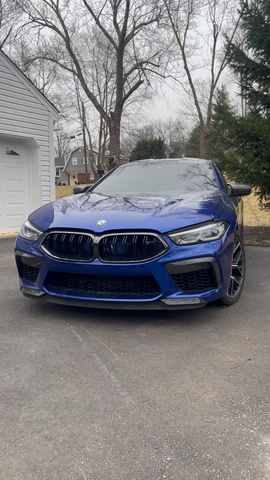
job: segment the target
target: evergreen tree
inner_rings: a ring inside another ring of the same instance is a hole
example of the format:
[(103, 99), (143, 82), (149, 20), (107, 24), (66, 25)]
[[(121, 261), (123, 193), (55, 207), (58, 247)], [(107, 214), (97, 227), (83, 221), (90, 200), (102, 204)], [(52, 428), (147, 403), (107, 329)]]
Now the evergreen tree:
[(247, 117), (239, 117), (233, 116), (225, 136), (220, 137), (223, 141), (216, 145), (215, 152), (215, 156), (218, 160), (220, 168), (225, 172), (230, 180), (234, 180), (238, 183), (246, 183), (250, 184), (255, 188), (261, 202), (264, 201), (264, 206), (270, 207), (270, 119), (250, 115)]
[(228, 136), (231, 135), (232, 126), (236, 120), (236, 114), (235, 110), (231, 104), (230, 100), (229, 95), (224, 85), (222, 85), (220, 89), (217, 89), (214, 100), (213, 105), (213, 111), (211, 123), (211, 129), (209, 145), (209, 154), (210, 158), (214, 159), (218, 159), (221, 152), (230, 148), (231, 142), (231, 138)]
[(232, 43), (227, 43), (227, 55), (229, 62), (231, 68), (237, 76), (242, 95), (247, 100), (250, 110), (256, 113), (263, 113), (270, 109), (270, 4), (269, 0), (241, 0), (242, 14), (242, 27), (244, 31), (244, 39), (243, 44), (239, 46)]
[(192, 130), (185, 144), (184, 153), (185, 157), (192, 158), (200, 158), (200, 126), (198, 123)]
[(247, 101), (248, 112), (245, 117), (236, 115), (233, 111), (222, 110), (222, 125), (226, 127), (226, 133), (219, 131), (216, 123), (214, 127), (217, 136), (215, 148), (215, 157), (220, 161), (220, 166), (230, 179), (239, 182), (249, 183), (254, 187), (255, 191), (264, 207), (270, 208), (270, 117), (269, 112), (270, 102), (270, 0), (242, 0), (242, 26), (245, 35), (244, 42), (239, 46), (232, 44), (227, 45), (227, 57), (231, 68), (237, 77), (242, 97)]
[(165, 158), (165, 146), (164, 141), (160, 138), (155, 138), (153, 139), (143, 139), (138, 141), (135, 147), (131, 152), (130, 161), (134, 161), (142, 159), (159, 158)]
[(217, 89), (214, 100), (213, 104), (212, 125), (216, 130), (220, 130), (222, 132), (226, 132), (226, 130), (231, 121), (232, 116), (236, 113), (234, 108), (231, 104), (228, 92), (223, 84), (220, 89)]

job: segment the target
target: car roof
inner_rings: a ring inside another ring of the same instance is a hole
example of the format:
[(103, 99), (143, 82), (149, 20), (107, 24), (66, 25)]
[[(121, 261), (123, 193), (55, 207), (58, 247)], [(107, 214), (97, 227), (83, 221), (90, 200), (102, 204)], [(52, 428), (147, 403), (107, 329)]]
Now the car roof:
[(135, 165), (139, 163), (140, 164), (163, 163), (177, 163), (179, 162), (187, 164), (208, 164), (213, 162), (210, 160), (201, 159), (197, 158), (190, 158), (184, 157), (182, 158), (174, 158), (154, 159), (155, 158), (134, 161), (126, 164), (125, 163), (125, 167)]

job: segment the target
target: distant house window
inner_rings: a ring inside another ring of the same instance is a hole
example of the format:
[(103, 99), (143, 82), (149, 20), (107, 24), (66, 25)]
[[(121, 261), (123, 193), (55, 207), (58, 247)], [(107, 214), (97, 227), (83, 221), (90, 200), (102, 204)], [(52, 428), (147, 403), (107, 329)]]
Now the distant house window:
[[(85, 165), (85, 158), (83, 158), (83, 165)], [(87, 164), (89, 164), (89, 159), (87, 156)]]
[(60, 168), (56, 168), (56, 171), (55, 175), (56, 177), (60, 177), (62, 169)]
[(94, 173), (92, 172), (90, 172), (90, 180), (94, 180)]
[(7, 148), (6, 149), (6, 155), (15, 156), (20, 156), (19, 153), (18, 153), (15, 151), (11, 149)]
[(72, 160), (72, 165), (77, 165), (77, 157), (73, 157)]

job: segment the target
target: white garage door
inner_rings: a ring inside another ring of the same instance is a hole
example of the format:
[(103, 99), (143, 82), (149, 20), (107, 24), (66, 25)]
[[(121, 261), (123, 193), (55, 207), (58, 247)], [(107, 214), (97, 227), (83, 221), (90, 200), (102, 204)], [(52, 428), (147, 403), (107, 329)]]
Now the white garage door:
[(28, 152), (24, 146), (20, 143), (3, 141), (0, 140), (0, 234), (18, 232), (22, 224), (27, 217), (29, 210), (29, 171)]

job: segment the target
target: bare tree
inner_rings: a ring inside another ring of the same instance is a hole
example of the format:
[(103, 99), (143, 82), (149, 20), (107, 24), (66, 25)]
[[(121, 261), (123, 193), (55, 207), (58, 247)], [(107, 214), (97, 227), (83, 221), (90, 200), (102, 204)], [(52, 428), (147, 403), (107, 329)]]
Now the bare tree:
[(63, 157), (65, 157), (70, 151), (71, 135), (65, 129), (65, 124), (60, 120), (58, 123), (57, 127), (54, 131), (54, 137), (55, 139), (54, 144), (54, 148), (56, 156)]
[[(12, 59), (17, 65), (30, 79), (57, 107), (61, 113), (61, 118), (55, 131), (55, 150), (58, 155), (62, 156), (67, 153), (67, 149), (81, 144), (81, 138), (73, 133), (85, 128), (87, 140), (87, 149), (90, 153), (90, 159), (91, 163), (95, 162), (95, 149), (98, 153), (97, 158), (97, 169), (103, 169), (105, 152), (108, 148), (109, 133), (107, 124), (98, 112), (94, 110), (93, 106), (85, 94), (77, 77), (62, 69), (55, 63), (43, 58), (37, 58), (31, 35), (29, 40), (25, 39), (18, 41), (15, 48), (11, 52)], [(85, 43), (89, 57), (83, 61), (87, 79), (101, 106), (109, 114), (112, 108), (115, 89), (113, 82), (114, 78), (111, 66), (112, 49), (108, 41), (102, 37), (98, 29), (93, 27), (85, 39)], [(84, 104), (86, 115), (83, 123), (82, 106)], [(70, 136), (75, 139), (70, 143)]]
[[(154, 25), (158, 24), (160, 17), (160, 11), (157, 0), (78, 0), (75, 5), (75, 0), (17, 0), (17, 3), (28, 18), (26, 25), (31, 26), (37, 31), (38, 49), (34, 59), (39, 58), (53, 62), (77, 78), (84, 93), (94, 106), (109, 129), (110, 137), (109, 151), (119, 157), (120, 150), (120, 132), (122, 115), (125, 106), (137, 90), (145, 83), (149, 82), (149, 75), (160, 66), (159, 48), (157, 42), (153, 42), (155, 31)], [(110, 87), (114, 89), (111, 109), (109, 113), (100, 100), (92, 84), (88, 67), (92, 60), (91, 52), (87, 47), (87, 37), (94, 25), (99, 30), (104, 42), (110, 45), (112, 79), (110, 79)]]
[(16, 48), (12, 48), (10, 54), (11, 58), (17, 65), (43, 94), (47, 96), (53, 101), (54, 97), (58, 95), (57, 90), (57, 83), (60, 77), (59, 68), (56, 64), (53, 64), (47, 60), (41, 59), (39, 58), (34, 60), (35, 52), (31, 37), (28, 40), (26, 34), (24, 38), (20, 38), (16, 43)]
[[(89, 53), (89, 59), (86, 67), (87, 71), (86, 74), (91, 88), (104, 112), (109, 116), (113, 108), (115, 96), (115, 72), (112, 60), (114, 54), (112, 44), (104, 36), (100, 30), (95, 26), (85, 40), (87, 44), (87, 50)], [(90, 150), (92, 150), (94, 144), (98, 153), (97, 158), (97, 168), (100, 170), (104, 169), (105, 152), (108, 148), (109, 134), (109, 126), (99, 111), (94, 112), (90, 107), (91, 103), (87, 98), (78, 80), (74, 77), (74, 81), (77, 91), (77, 97), (85, 100), (88, 104), (87, 110), (90, 110), (91, 121), (86, 121), (86, 126)], [(91, 122), (92, 128), (89, 127)]]
[(183, 143), (185, 138), (186, 130), (183, 120), (179, 117), (174, 119), (173, 118), (169, 118), (165, 120), (157, 120), (153, 122), (153, 126), (156, 133), (155, 134), (156, 137), (160, 137), (166, 145), (171, 146), (175, 143)]
[[(178, 76), (177, 80), (192, 99), (195, 107), (197, 119), (200, 126), (200, 158), (206, 158), (207, 147), (209, 138), (213, 99), (214, 93), (222, 73), (227, 66), (226, 55), (223, 48), (223, 42), (225, 33), (231, 42), (237, 31), (240, 19), (240, 15), (237, 9), (238, 2), (234, 0), (163, 0), (170, 26), (173, 32), (184, 73)], [(199, 73), (203, 69), (207, 69), (208, 75), (203, 79)]]
[(185, 140), (185, 135), (186, 133), (183, 121), (179, 118), (173, 119), (172, 117), (165, 120), (155, 120), (142, 126), (141, 128), (133, 129), (124, 139), (122, 146), (123, 152), (129, 156), (138, 141), (147, 140), (151, 140), (159, 138), (162, 139), (168, 150), (171, 153), (181, 157), (183, 153), (183, 147)]
[(19, 12), (17, 8), (15, 3), (9, 0), (0, 0), (0, 49), (9, 46), (15, 40), (17, 36), (19, 31), (19, 27), (18, 22)]

